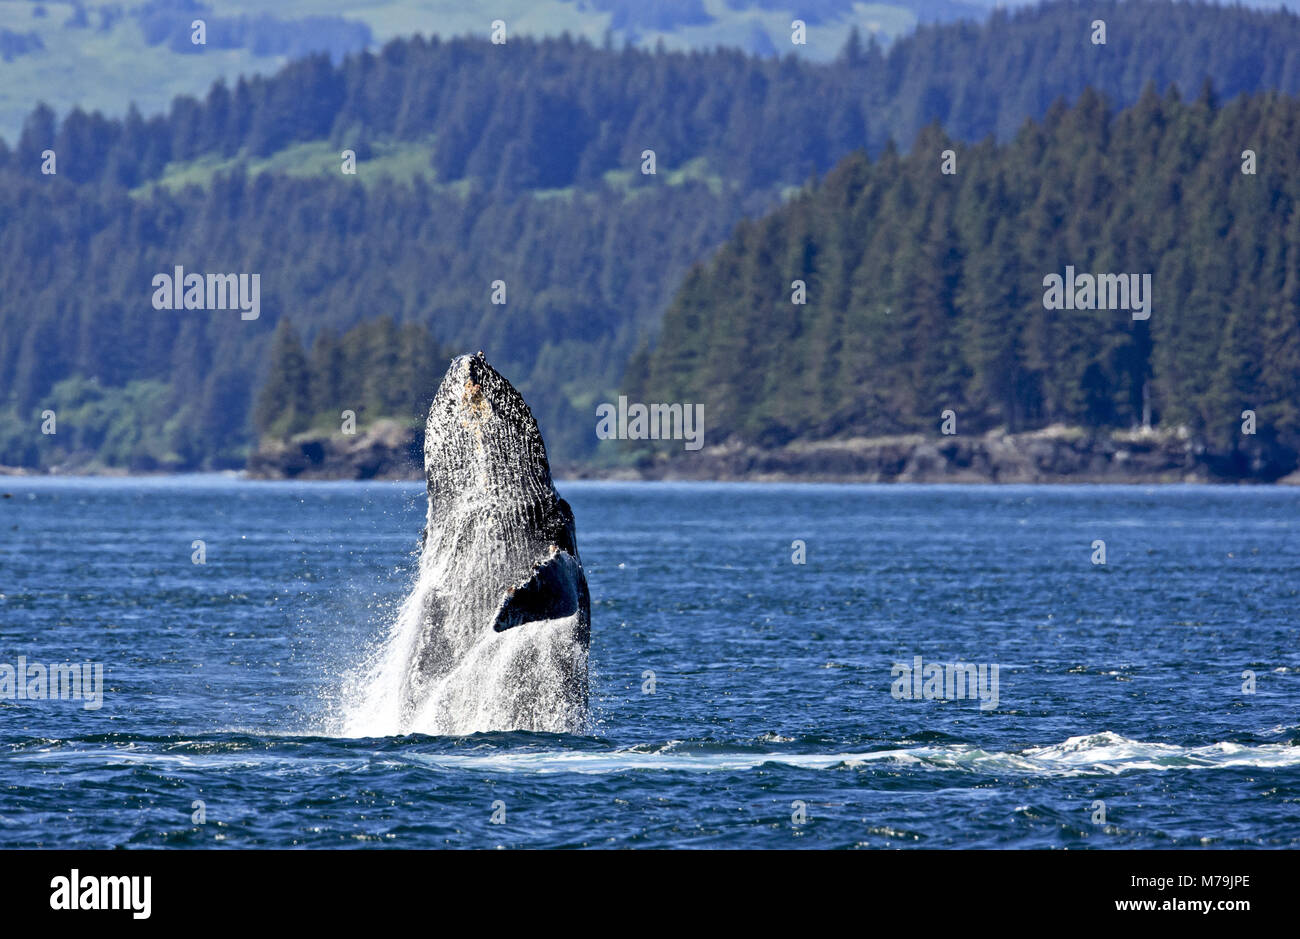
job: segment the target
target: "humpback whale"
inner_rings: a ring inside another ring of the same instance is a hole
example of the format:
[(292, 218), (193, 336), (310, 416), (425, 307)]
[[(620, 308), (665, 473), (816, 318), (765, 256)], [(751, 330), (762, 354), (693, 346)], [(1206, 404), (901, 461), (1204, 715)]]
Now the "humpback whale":
[(519, 392), (479, 354), (454, 358), (435, 395), (427, 419), (424, 451), (428, 506), (417, 580), (369, 683), (372, 698), (352, 722), (354, 731), (364, 734), (417, 732), (455, 734), (494, 730), (576, 732), (585, 726), (588, 692), (587, 657), (590, 634), (590, 594), (576, 542), (573, 511), (554, 488), (544, 443), (535, 420)]

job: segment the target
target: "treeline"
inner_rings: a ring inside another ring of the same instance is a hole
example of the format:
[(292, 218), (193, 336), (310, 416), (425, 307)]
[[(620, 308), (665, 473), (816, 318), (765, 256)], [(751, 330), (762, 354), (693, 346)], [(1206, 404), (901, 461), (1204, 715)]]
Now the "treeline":
[(168, 405), (170, 391), (162, 381), (134, 380), (121, 387), (106, 387), (94, 378), (72, 377), (56, 383), (39, 407), (24, 413), (0, 412), (0, 451), (4, 464), (22, 466), (58, 466), (71, 469), (115, 467), (140, 472), (175, 470), (197, 465), (203, 460), (232, 467), (240, 465), (235, 456), (214, 451), (203, 435), (203, 419), (181, 423)]
[[(75, 111), (59, 123), (47, 108), (34, 112), (14, 151), (0, 150), (0, 414), (26, 426), (60, 381), (81, 377), (118, 390), (137, 380), (164, 383), (189, 466), (237, 464), (254, 437), (252, 411), (277, 322), (289, 315), (305, 343), (385, 314), (420, 324), (456, 353), (482, 348), (530, 400), (558, 460), (579, 459), (592, 450), (591, 408), (617, 386), (628, 358), (653, 331), (687, 269), (719, 246), (738, 220), (768, 211), (783, 195), (861, 146), (882, 153), (891, 137), (910, 143), (920, 121), (941, 117), (956, 140), (1008, 135), (1060, 93), (1074, 98), (1091, 82), (1123, 104), (1146, 78), (1196, 87), (1206, 72), (1225, 96), (1261, 87), (1300, 91), (1300, 20), (1285, 12), (1263, 13), (1198, 4), (1097, 2), (995, 14), (987, 23), (927, 27), (884, 50), (852, 40), (837, 63), (763, 60), (728, 51), (682, 54), (603, 48), (572, 40), (401, 40), (333, 66), (324, 55), (295, 62), (274, 76), (216, 85), (204, 101), (179, 97), (167, 115), (112, 120)], [(245, 160), (309, 139), (364, 151), (370, 140), (427, 141), (439, 183), (400, 184), (359, 174), (311, 178), (224, 172), (203, 188), (129, 190), (178, 162), (217, 156)], [(191, 272), (261, 274), (261, 318), (247, 323), (229, 312), (153, 310), (151, 279), (179, 264)], [(1089, 23), (1102, 16), (1109, 22), (1107, 46), (1091, 45)], [(641, 175), (641, 152), (657, 151), (658, 175)], [(44, 149), (56, 150), (58, 175), (41, 175)], [(506, 283), (507, 303), (489, 302), (494, 281)], [(25, 460), (29, 450), (5, 450), (0, 463)], [(910, 208), (912, 224), (930, 211), (920, 202)]]
[[(848, 158), (818, 186), (760, 222), (746, 223), (711, 261), (692, 270), (666, 315), (657, 348), (636, 358), (626, 382), (635, 400), (704, 402), (710, 442), (736, 440), (759, 445), (907, 432), (938, 433), (943, 410), (955, 412), (958, 433), (1039, 428), (1056, 422), (1093, 428), (1184, 427), (1218, 454), (1263, 454), (1280, 472), (1300, 453), (1300, 100), (1269, 93), (1218, 105), (1208, 87), (1191, 103), (1149, 88), (1134, 107), (1115, 114), (1096, 93), (1086, 92), (1072, 108), (1059, 104), (1007, 144), (960, 145), (934, 127), (925, 131), (908, 157), (889, 150), (874, 162), (861, 155)], [(1069, 265), (1079, 273), (1150, 274), (1150, 319), (1135, 320), (1130, 309), (1046, 309), (1048, 274), (1065, 275)], [(1256, 412), (1257, 435), (1242, 434), (1245, 410)], [(807, 283), (806, 304), (792, 303), (794, 280)], [(944, 150), (955, 150), (955, 174), (942, 173)]]
[[(337, 59), (350, 52), (366, 48), (373, 40), (370, 28), (364, 23), (332, 15), (307, 16), (296, 20), (281, 19), (269, 14), (230, 16), (220, 16), (210, 5), (194, 0), (150, 0), (130, 11), (139, 23), (147, 44), (151, 46), (166, 44), (170, 51), (182, 54), (203, 54), (206, 49), (247, 49), (257, 56), (300, 56), (319, 51)], [(192, 40), (192, 21), (202, 18), (205, 24), (204, 45), (196, 45)]]
[[(61, 153), (67, 178), (133, 187), (160, 177), (168, 164), (211, 155), (264, 157), (297, 142), (319, 140), (354, 149), (378, 138), (415, 141), (438, 135), (429, 158), (441, 181), (474, 178), (505, 190), (593, 185), (607, 172), (638, 167), (643, 149), (654, 149), (665, 168), (701, 159), (749, 189), (802, 182), (858, 147), (876, 154), (890, 140), (909, 143), (923, 125), (938, 119), (958, 139), (1009, 138), (1027, 116), (1040, 116), (1054, 99), (1094, 87), (1121, 105), (1133, 102), (1147, 81), (1194, 90), (1207, 75), (1225, 97), (1266, 88), (1300, 93), (1300, 19), (1287, 11), (1261, 12), (1201, 3), (1082, 0), (993, 13), (987, 21), (922, 26), (884, 50), (854, 33), (837, 63), (749, 57), (737, 51), (670, 53), (594, 47), (584, 40), (513, 38), (501, 46), (474, 39), (414, 38), (389, 42), (380, 52), (351, 55), (336, 67), (324, 53), (292, 63), (276, 75), (216, 84), (204, 100), (179, 96), (167, 115), (106, 120), (75, 110), (60, 123), (47, 108), (32, 113), (12, 154), (0, 153), (0, 163), (34, 174), (47, 147)], [(165, 6), (150, 11), (150, 24), (171, 15), (183, 36), (191, 14)], [(1092, 21), (1107, 22), (1106, 45), (1092, 44)]]
[[(86, 190), (55, 178), (0, 185), (0, 363), (0, 410), (29, 427), (28, 415), (45, 407), (52, 385), (68, 376), (94, 377), (106, 388), (148, 379), (166, 383), (169, 408), (190, 428), (202, 427), (208, 453), (198, 465), (237, 465), (252, 442), (251, 410), (279, 319), (288, 315), (309, 343), (324, 328), (341, 332), (380, 314), (423, 325), (456, 353), (482, 349), (525, 394), (557, 446), (582, 446), (590, 435), (585, 415), (593, 398), (618, 380), (628, 354), (653, 325), (684, 271), (723, 240), (745, 203), (696, 183), (661, 188), (652, 197), (632, 198), (605, 188), (563, 199), (503, 198), (481, 193), (461, 197), (420, 183), (357, 185), (345, 179), (316, 180), (236, 172), (211, 186), (135, 199), (120, 191), (88, 199)], [(253, 273), (260, 275), (261, 318), (244, 322), (236, 310), (153, 310), (151, 279), (179, 265), (193, 273)], [(495, 280), (506, 282), (505, 305), (491, 303)], [(3, 451), (0, 465), (22, 457)]]
[(328, 328), (319, 332), (308, 350), (288, 317), (281, 319), (273, 338), (268, 369), (254, 408), (254, 424), (259, 435), (285, 437), (314, 427), (338, 429), (344, 411), (352, 411), (358, 430), (380, 418), (390, 418), (421, 427), (451, 353), (441, 348), (429, 331), (419, 323), (398, 324), (390, 315), (359, 324), (340, 335)]

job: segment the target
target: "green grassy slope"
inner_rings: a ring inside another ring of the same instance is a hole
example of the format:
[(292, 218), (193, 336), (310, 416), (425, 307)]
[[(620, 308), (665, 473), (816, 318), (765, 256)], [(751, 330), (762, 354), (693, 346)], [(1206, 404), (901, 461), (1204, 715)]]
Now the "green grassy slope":
[[(8, 0), (0, 3), (0, 31), (39, 36), (43, 48), (0, 62), (0, 135), (12, 145), (34, 104), (44, 100), (61, 115), (76, 106), (116, 117), (133, 101), (146, 116), (166, 109), (177, 94), (203, 95), (218, 77), (232, 82), (240, 75), (271, 74), (287, 62), (288, 56), (258, 56), (248, 49), (219, 49), (211, 45), (194, 54), (178, 54), (164, 44), (148, 46), (138, 20), (130, 14), (138, 3), (83, 0), (87, 26), (69, 26), (78, 5), (70, 0)], [(271, 6), (261, 0), (211, 0), (215, 16), (227, 17), (272, 15), (283, 21), (313, 16), (336, 16), (369, 25), (376, 46), (394, 37), (418, 34), (444, 36), (487, 35), (494, 18), (506, 21), (508, 35), (556, 35), (565, 32), (600, 43), (609, 31), (615, 40), (652, 48), (661, 41), (667, 49), (737, 47), (753, 51), (790, 50), (813, 59), (828, 60), (841, 48), (851, 26), (878, 34), (883, 41), (912, 29), (917, 16), (903, 7), (884, 4), (851, 3), (851, 12), (810, 26), (805, 47), (790, 43), (790, 26), (798, 0), (789, 0), (789, 9), (732, 9), (726, 0), (702, 0), (711, 22), (668, 29), (637, 27), (614, 29), (615, 16), (581, 0), (495, 0), (489, 7), (456, 0), (279, 0)], [(104, 29), (105, 10), (126, 9)], [(192, 16), (177, 12), (178, 29), (185, 33)]]

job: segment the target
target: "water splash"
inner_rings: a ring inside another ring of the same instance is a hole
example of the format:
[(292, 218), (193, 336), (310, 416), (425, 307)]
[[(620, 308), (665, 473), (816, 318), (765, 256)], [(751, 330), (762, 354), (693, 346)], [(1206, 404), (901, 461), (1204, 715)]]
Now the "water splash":
[(419, 672), (417, 633), (424, 627), (419, 615), (419, 586), (401, 613), (389, 638), (367, 666), (350, 678), (344, 699), (356, 704), (345, 712), (340, 733), (348, 737), (376, 737), (406, 734), (455, 735), (518, 729), (560, 733), (579, 732), (585, 725), (585, 708), (581, 700), (568, 692), (571, 675), (586, 671), (587, 648), (574, 640), (575, 618), (541, 622), (502, 633), (484, 631), (463, 650), (453, 668), (413, 692), (412, 672)]

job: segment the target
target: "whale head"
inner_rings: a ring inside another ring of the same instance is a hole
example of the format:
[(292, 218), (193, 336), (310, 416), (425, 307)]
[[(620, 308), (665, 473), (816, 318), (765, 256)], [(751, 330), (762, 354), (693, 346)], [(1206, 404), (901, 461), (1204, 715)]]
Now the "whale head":
[(431, 405), (425, 433), (425, 470), (432, 512), (448, 509), (463, 499), (488, 498), (495, 504), (515, 505), (540, 502), (549, 510), (555, 496), (545, 445), (534, 416), (518, 391), (479, 353), (453, 358)]

